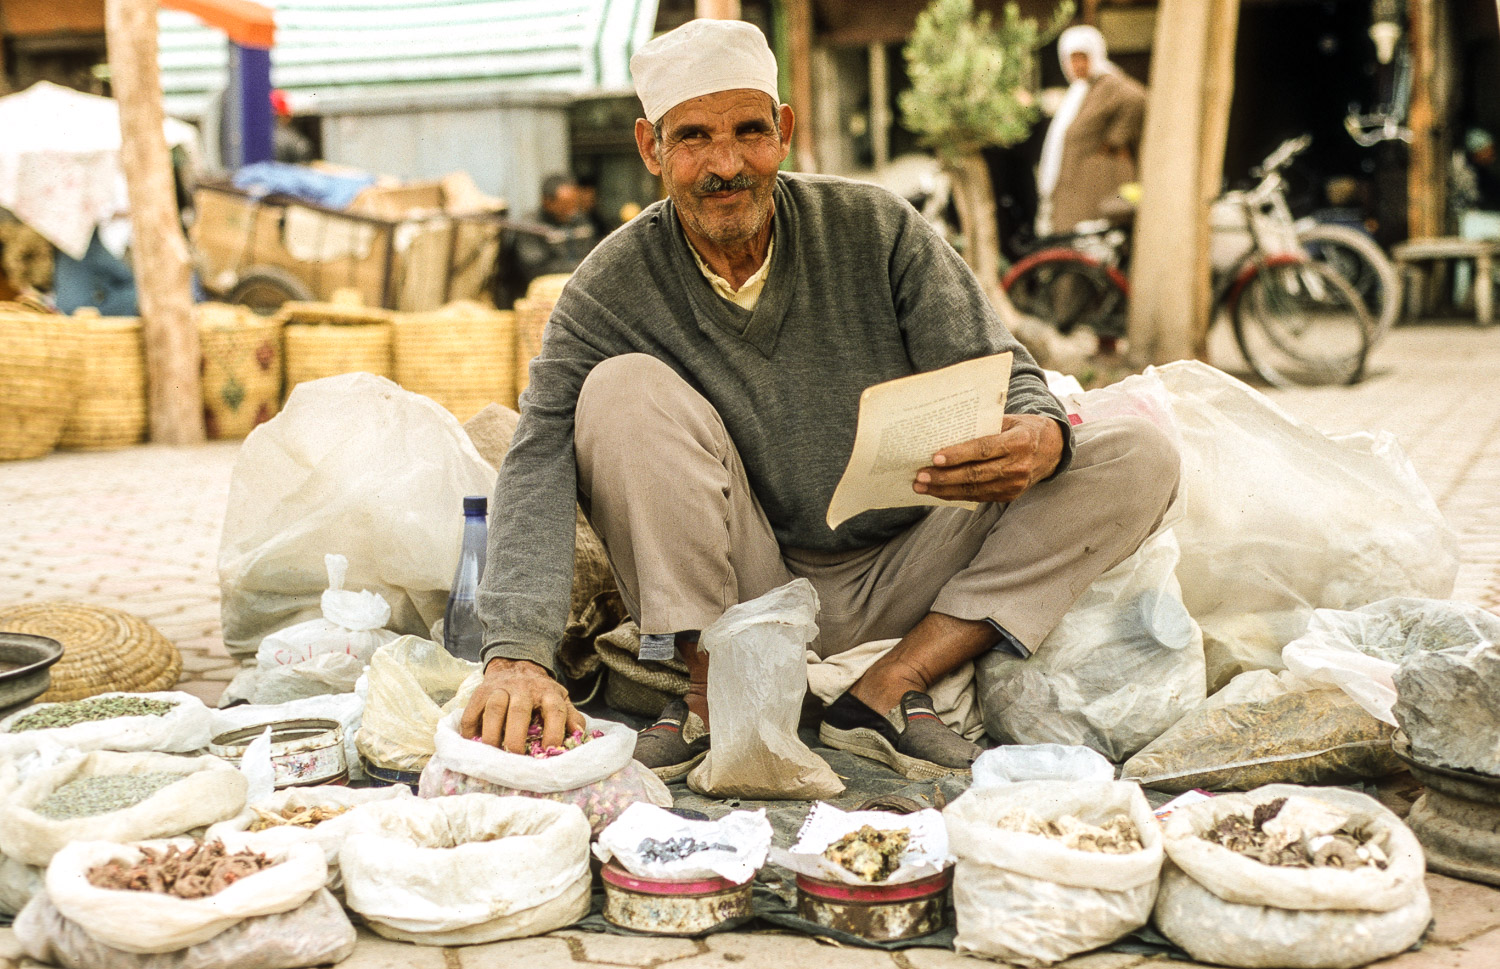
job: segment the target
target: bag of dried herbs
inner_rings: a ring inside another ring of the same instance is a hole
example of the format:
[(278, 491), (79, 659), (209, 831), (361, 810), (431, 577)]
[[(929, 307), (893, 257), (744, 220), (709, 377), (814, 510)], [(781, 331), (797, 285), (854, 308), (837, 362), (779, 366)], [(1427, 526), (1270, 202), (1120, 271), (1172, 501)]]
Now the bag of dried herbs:
[(590, 902), (589, 824), (575, 806), (530, 798), (466, 794), (451, 797), (390, 800), (367, 805), (359, 809), (339, 854), (348, 908), (360, 914), (373, 930), (384, 937), (429, 945), (464, 945), (542, 934), (574, 923), (588, 913)]
[(82, 969), (248, 969), (290, 969), (341, 960), (353, 952), (355, 930), (335, 899), (323, 888), (326, 872), (321, 850), (307, 843), (260, 852), (237, 841), (172, 840), (131, 844), (80, 841), (60, 851), (49, 866), (45, 892), (35, 897), (16, 920), (16, 937), (30, 957)]
[(330, 785), (276, 790), (265, 800), (249, 805), (233, 818), (210, 826), (205, 835), (205, 840), (233, 836), (247, 845), (263, 851), (295, 843), (310, 843), (322, 848), (328, 868), (328, 887), (337, 893), (343, 886), (337, 863), (338, 854), (356, 810), (364, 805), (380, 801), (412, 798), (410, 787), (399, 785), (359, 788)]
[(1163, 858), (1160, 831), (1140, 787), (1129, 782), (1029, 781), (968, 791), (943, 811), (952, 851), (957, 858), (953, 887), (957, 951), (1027, 966), (1047, 965), (1114, 941), (1147, 923), (1155, 899)]
[(562, 748), (542, 749), (539, 724), (531, 728), (538, 734), (528, 753), (514, 754), (459, 735), (462, 710), (455, 710), (440, 721), (434, 740), (435, 753), (422, 772), (417, 793), (424, 797), (476, 793), (542, 798), (579, 807), (587, 818), (595, 837), (631, 805), (642, 802), (670, 808), (674, 801), (664, 782), (633, 758), (635, 731), (620, 723), (587, 717), (584, 733), (565, 740)]
[(96, 751), (33, 774), (0, 798), (0, 854), (28, 865), (47, 865), (68, 843), (82, 840), (134, 841), (173, 836), (232, 817), (244, 807), (247, 784), (243, 775), (231, 765), (213, 756), (188, 757), (153, 753)]
[(1271, 785), (1247, 793), (1223, 795), (1176, 810), (1162, 824), (1167, 861), (1153, 917), (1158, 929), (1197, 960), (1239, 967), (1277, 967), (1281, 969), (1341, 969), (1365, 964), (1406, 950), (1421, 937), (1431, 919), (1423, 852), (1414, 835), (1399, 818), (1366, 795), (1342, 789)]
[(33, 752), (45, 741), (82, 751), (102, 750), (183, 753), (204, 749), (210, 741), (210, 711), (197, 696), (182, 692), (171, 691), (148, 693), (106, 693), (80, 700), (33, 705), (0, 720), (0, 756), (18, 757)]

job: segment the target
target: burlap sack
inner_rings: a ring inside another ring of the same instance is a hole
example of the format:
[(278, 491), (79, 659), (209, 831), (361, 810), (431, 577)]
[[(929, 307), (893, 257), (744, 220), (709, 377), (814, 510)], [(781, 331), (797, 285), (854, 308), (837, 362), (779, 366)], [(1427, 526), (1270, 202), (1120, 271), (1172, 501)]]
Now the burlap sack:
[[(572, 680), (585, 680), (599, 669), (600, 661), (594, 650), (595, 637), (619, 626), (628, 616), (618, 592), (605, 549), (579, 509), (577, 513), (573, 588), (568, 622), (559, 651), (564, 673)], [(475, 447), (490, 464), (498, 469), (508, 449), (520, 416), (516, 411), (498, 404), (491, 404), (463, 425)]]

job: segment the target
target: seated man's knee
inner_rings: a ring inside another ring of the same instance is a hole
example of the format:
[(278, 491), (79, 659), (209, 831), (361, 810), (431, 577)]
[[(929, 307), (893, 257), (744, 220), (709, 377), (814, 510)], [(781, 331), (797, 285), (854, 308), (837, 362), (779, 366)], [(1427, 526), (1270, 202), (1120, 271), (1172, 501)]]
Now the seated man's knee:
[(575, 419), (580, 431), (602, 426), (625, 429), (638, 425), (643, 415), (662, 406), (660, 397), (692, 390), (667, 364), (649, 354), (635, 353), (611, 357), (597, 364), (585, 379), (579, 393), (575, 411)]
[(1107, 419), (1107, 431), (1100, 442), (1111, 451), (1108, 460), (1117, 465), (1117, 473), (1122, 485), (1128, 485), (1135, 494), (1158, 492), (1167, 502), (1176, 494), (1181, 472), (1181, 457), (1177, 447), (1170, 436), (1151, 420), (1137, 416), (1122, 416)]

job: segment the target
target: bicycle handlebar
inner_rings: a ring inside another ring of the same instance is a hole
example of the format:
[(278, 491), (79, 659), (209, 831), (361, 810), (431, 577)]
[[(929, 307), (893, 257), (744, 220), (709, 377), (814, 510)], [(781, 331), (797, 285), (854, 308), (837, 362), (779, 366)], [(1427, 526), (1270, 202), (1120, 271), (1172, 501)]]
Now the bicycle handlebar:
[(1302, 153), (1310, 146), (1312, 138), (1310, 134), (1305, 134), (1297, 138), (1286, 140), (1279, 146), (1258, 166), (1250, 173), (1255, 177), (1264, 177), (1280, 170), (1288, 165), (1294, 158)]

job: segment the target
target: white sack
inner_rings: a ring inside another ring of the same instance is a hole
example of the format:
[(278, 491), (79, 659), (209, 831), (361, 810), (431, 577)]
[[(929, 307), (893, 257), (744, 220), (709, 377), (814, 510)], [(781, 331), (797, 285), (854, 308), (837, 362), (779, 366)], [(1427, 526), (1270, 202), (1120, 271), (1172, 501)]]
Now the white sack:
[(210, 739), (210, 712), (198, 697), (184, 692), (166, 691), (147, 693), (105, 693), (101, 697), (127, 696), (173, 703), (174, 708), (161, 715), (130, 716), (78, 723), (68, 727), (35, 729), (16, 733), (8, 732), (16, 721), (56, 704), (38, 704), (24, 708), (0, 720), (0, 758), (21, 756), (35, 751), (44, 739), (76, 750), (151, 751), (166, 753), (180, 753), (196, 751), (207, 747)]
[[(0, 852), (25, 864), (46, 865), (69, 843), (83, 840), (134, 841), (173, 836), (232, 817), (244, 807), (247, 781), (236, 768), (215, 756), (187, 757), (143, 752), (131, 753), (96, 751), (82, 758), (33, 775), (0, 803)], [(62, 785), (84, 776), (155, 773), (183, 773), (187, 776), (166, 786), (134, 805), (108, 813), (63, 820), (47, 819), (33, 810)]]
[[(653, 804), (637, 803), (631, 805), (600, 834), (592, 849), (594, 855), (604, 864), (614, 860), (629, 873), (639, 878), (669, 881), (686, 881), (719, 877), (738, 885), (748, 882), (765, 863), (774, 832), (763, 808), (755, 811), (737, 810), (713, 820), (696, 820), (681, 817)], [(647, 858), (642, 851), (643, 842), (648, 838), (662, 843), (685, 838), (711, 846), (672, 861)]]
[(453, 656), (439, 644), (416, 636), (404, 636), (376, 650), (365, 675), (367, 694), (363, 719), (356, 741), (359, 752), (380, 768), (419, 772), (435, 751), (435, 736), (439, 719), (454, 711), (462, 711), (482, 676), (479, 665)]
[(1006, 745), (985, 750), (976, 758), (971, 767), (972, 789), (976, 789), (1036, 780), (1106, 782), (1114, 779), (1114, 766), (1099, 753), (1087, 747), (1050, 744), (1032, 745)]
[(13, 916), (22, 910), (34, 895), (42, 890), (42, 879), (46, 869), (41, 866), (27, 865), (0, 854), (0, 915)]
[[(84, 926), (92, 938), (108, 946), (136, 953), (165, 953), (207, 941), (245, 918), (286, 912), (299, 906), (324, 887), (326, 868), (321, 851), (312, 844), (292, 844), (266, 853), (280, 863), (236, 880), (213, 895), (197, 899), (185, 899), (162, 893), (99, 888), (88, 882), (88, 871), (115, 859), (131, 864), (143, 858), (141, 847), (162, 851), (175, 844), (181, 850), (194, 844), (190, 838), (127, 844), (99, 841), (75, 841), (56, 854), (45, 877), (46, 896), (61, 916)], [(243, 845), (226, 837), (225, 848), (237, 852)]]
[[(1141, 789), (1133, 783), (1032, 781), (967, 792), (944, 810), (952, 850), (957, 857), (953, 893), (957, 928), (955, 950), (1029, 966), (1050, 964), (1114, 941), (1147, 923), (1156, 894), (1164, 854), (1159, 829)], [(995, 822), (1007, 812), (1023, 808), (1046, 820), (1068, 815), (1097, 826), (1125, 813), (1138, 829), (1144, 849), (1120, 856), (1072, 849), (1047, 837), (1000, 829)]]
[[(1247, 793), (1223, 795), (1176, 810), (1163, 822), (1163, 836), (1169, 862), (1154, 917), (1160, 931), (1196, 959), (1233, 966), (1311, 969), (1358, 966), (1406, 950), (1423, 934), (1430, 920), (1423, 851), (1415, 837), (1400, 819), (1365, 794), (1334, 788), (1269, 785)], [(1364, 830), (1389, 859), (1388, 868), (1295, 868), (1265, 865), (1202, 838), (1200, 834), (1229, 814), (1251, 814), (1256, 806), (1280, 797), (1306, 799), (1349, 813), (1353, 825)]]
[(553, 757), (540, 758), (515, 753), (462, 737), (459, 730), (463, 709), (454, 709), (438, 722), (434, 738), (435, 754), (442, 759), (445, 768), (498, 785), (527, 792), (552, 793), (573, 790), (608, 778), (628, 765), (633, 757), (636, 731), (622, 723), (585, 716), (585, 732), (601, 731), (603, 735)]
[(357, 934), (339, 903), (326, 891), (319, 891), (297, 908), (282, 913), (245, 919), (202, 943), (168, 953), (142, 954), (127, 952), (95, 940), (82, 925), (62, 916), (43, 893), (15, 922), (15, 933), (25, 952), (34, 959), (73, 969), (290, 969), (341, 962), (353, 953)]
[(1143, 378), (1161, 380), (1182, 438), (1181, 520), (1174, 528), (1182, 553), (1176, 570), (1185, 606), (1203, 630), (1210, 691), (1219, 688), (1240, 670), (1281, 667), (1281, 648), (1304, 631), (1315, 608), (1350, 609), (1391, 596), (1448, 597), (1458, 569), (1457, 538), (1391, 434), (1330, 437), (1290, 416), (1265, 395), (1205, 364), (1188, 360), (1149, 370)]
[(318, 616), (316, 604), (325, 586), (324, 554), (343, 553), (351, 563), (347, 584), (381, 595), (391, 606), (390, 630), (426, 636), (442, 615), (462, 544), (462, 497), (492, 492), (496, 472), (477, 452), (458, 421), (437, 403), (369, 373), (351, 373), (297, 384), (281, 413), (252, 431), (241, 448), (232, 476), (218, 561), (225, 645), (233, 656), (250, 656), (268, 633)]
[(987, 734), (1003, 743), (1085, 745), (1113, 760), (1122, 761), (1146, 745), (1206, 698), (1203, 635), (1183, 604), (1175, 569), (1179, 559), (1178, 543), (1171, 529), (1155, 533), (1132, 554), (1093, 582), (1027, 660), (1001, 650), (991, 650), (976, 662), (976, 686)]
[(687, 785), (698, 793), (720, 797), (816, 799), (838, 795), (845, 787), (827, 763), (798, 738), (797, 730), (807, 686), (806, 646), (817, 636), (818, 595), (809, 581), (801, 577), (748, 602), (736, 604), (701, 632), (700, 646), (709, 656), (708, 704), (713, 725), (713, 745), (706, 758), (688, 774)]
[(263, 671), (300, 664), (330, 653), (352, 657), (363, 667), (378, 647), (397, 638), (398, 634), (384, 627), (390, 621), (391, 607), (382, 596), (368, 590), (356, 591), (343, 588), (348, 569), (348, 559), (342, 555), (330, 553), (324, 556), (329, 585), (320, 598), (322, 617), (292, 625), (269, 634), (262, 640), (256, 652), (257, 666)]
[(431, 945), (462, 945), (540, 934), (569, 925), (586, 915), (590, 905), (589, 825), (579, 808), (544, 800), (470, 794), (432, 799), (405, 799), (371, 804), (361, 810), (339, 853), (348, 908), (359, 913), (381, 936)]

